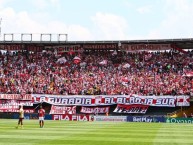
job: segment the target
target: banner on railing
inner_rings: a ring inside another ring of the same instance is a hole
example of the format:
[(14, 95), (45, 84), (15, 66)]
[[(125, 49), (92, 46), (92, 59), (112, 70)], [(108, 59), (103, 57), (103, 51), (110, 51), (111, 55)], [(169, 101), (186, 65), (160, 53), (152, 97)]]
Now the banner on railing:
[(0, 100), (0, 109), (18, 109), (19, 107), (19, 105), (26, 106), (33, 106), (33, 102), (31, 101), (17, 100)]
[(134, 95), (136, 96), (114, 95), (101, 95), (95, 96), (87, 95), (83, 96), (75, 95), (71, 96), (55, 95), (37, 95), (33, 94), (33, 99), (34, 103), (40, 103), (44, 102), (55, 105), (65, 105), (84, 106), (93, 106), (108, 105), (119, 104), (132, 105), (136, 104), (141, 105), (156, 106), (167, 107), (184, 106), (188, 106), (190, 105), (190, 101), (189, 96), (182, 95), (180, 96), (140, 96)]
[(172, 49), (171, 45), (169, 44), (122, 44), (121, 50), (122, 49), (129, 52), (141, 51), (145, 51), (152, 50), (150, 51), (163, 50), (168, 50)]
[(145, 105), (138, 105), (140, 104), (136, 105), (128, 105), (118, 104), (114, 111), (112, 112), (119, 113), (138, 113), (145, 114), (149, 106)]
[(22, 50), (23, 45), (19, 44), (7, 44), (5, 45), (0, 45), (0, 49), (3, 50), (13, 51), (14, 50)]
[(83, 44), (82, 48), (83, 47), (85, 49), (105, 49), (103, 50), (109, 49), (113, 49), (113, 50), (118, 48), (118, 44), (117, 43), (111, 44), (113, 43), (109, 44)]
[(81, 107), (81, 112), (80, 110), (81, 113), (94, 114), (101, 114), (108, 113), (110, 108), (111, 107)]
[(76, 114), (76, 106), (67, 106), (69, 107), (65, 106), (58, 106), (52, 105), (50, 112), (50, 114)]
[(4, 99), (17, 100), (32, 100), (32, 95), (30, 94), (22, 94), (24, 95), (20, 94), (0, 94), (0, 99)]
[(60, 105), (73, 106), (71, 105), (78, 106), (91, 106), (110, 105), (117, 104), (134, 105), (134, 104), (138, 105), (159, 106), (166, 107), (185, 106), (189, 106), (190, 104), (190, 97), (186, 95), (174, 96), (169, 96), (171, 95), (165, 96), (148, 96), (128, 95), (95, 95), (97, 96), (91, 95), (66, 95), (68, 96), (62, 95), (54, 95), (34, 94), (27, 94), (23, 95), (17, 94), (0, 94), (0, 100), (6, 100), (32, 100), (33, 104), (35, 104), (45, 102), (54, 105)]
[(58, 54), (61, 54), (65, 52), (71, 52), (69, 51), (74, 52), (80, 52), (84, 50), (81, 48), (81, 45), (76, 44), (78, 45), (61, 45), (51, 46), (47, 46), (43, 47), (47, 50), (49, 49), (52, 50), (56, 50)]

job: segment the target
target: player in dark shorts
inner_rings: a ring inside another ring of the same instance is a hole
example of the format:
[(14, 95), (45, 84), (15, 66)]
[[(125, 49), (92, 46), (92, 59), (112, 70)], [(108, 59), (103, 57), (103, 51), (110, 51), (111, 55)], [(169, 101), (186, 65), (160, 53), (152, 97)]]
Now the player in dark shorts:
[(23, 128), (23, 124), (24, 114), (23, 106), (19, 106), (19, 117), (18, 126), (16, 128), (20, 127), (19, 126), (20, 124), (22, 129)]

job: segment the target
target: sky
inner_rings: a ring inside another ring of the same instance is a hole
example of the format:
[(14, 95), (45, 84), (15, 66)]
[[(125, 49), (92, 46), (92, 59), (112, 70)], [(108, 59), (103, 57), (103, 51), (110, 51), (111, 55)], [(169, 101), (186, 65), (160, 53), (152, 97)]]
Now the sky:
[[(52, 34), (52, 38), (53, 40), (57, 39), (57, 34), (68, 34), (68, 40), (72, 41), (105, 40), (133, 40), (156, 39), (170, 39), (193, 38), (193, 0), (0, 0), (0, 17), (1, 35), (0, 40), (3, 40), (4, 33), (6, 35), (6, 39), (10, 39), (11, 35), (7, 34), (14, 33), (14, 39), (20, 39), (20, 33), (31, 34), (32, 32), (34, 40), (40, 38), (40, 34)], [(50, 35), (43, 35), (43, 39), (48, 39)], [(24, 39), (30, 39), (29, 35), (24, 35)], [(65, 39), (65, 35), (61, 35), (61, 39)]]

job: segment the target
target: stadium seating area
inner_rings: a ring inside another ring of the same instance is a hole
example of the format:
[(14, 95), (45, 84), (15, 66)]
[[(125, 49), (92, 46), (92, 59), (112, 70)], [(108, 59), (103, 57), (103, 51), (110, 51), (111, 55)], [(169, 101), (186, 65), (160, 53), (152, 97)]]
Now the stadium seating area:
[[(90, 95), (105, 94), (109, 95), (124, 94), (153, 95), (180, 95), (184, 94), (193, 95), (193, 77), (187, 77), (185, 73), (193, 71), (193, 51), (186, 54), (183, 54), (171, 51), (167, 52), (148, 52), (128, 53), (119, 51), (115, 53), (110, 51), (98, 51), (86, 51), (82, 53), (65, 53), (58, 57), (55, 53), (48, 51), (34, 53), (24, 52), (0, 54), (0, 93), (17, 94), (51, 94), (74, 95)], [(73, 60), (75, 56), (81, 59), (80, 63)], [(63, 62), (58, 61), (61, 57), (65, 58)]]

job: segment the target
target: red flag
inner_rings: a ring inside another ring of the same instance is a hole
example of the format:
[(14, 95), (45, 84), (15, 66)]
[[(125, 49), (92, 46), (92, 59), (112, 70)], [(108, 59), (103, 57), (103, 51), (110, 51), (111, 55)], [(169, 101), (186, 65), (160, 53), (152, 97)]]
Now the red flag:
[(77, 56), (75, 56), (73, 60), (75, 64), (79, 64), (81, 61), (81, 59)]

